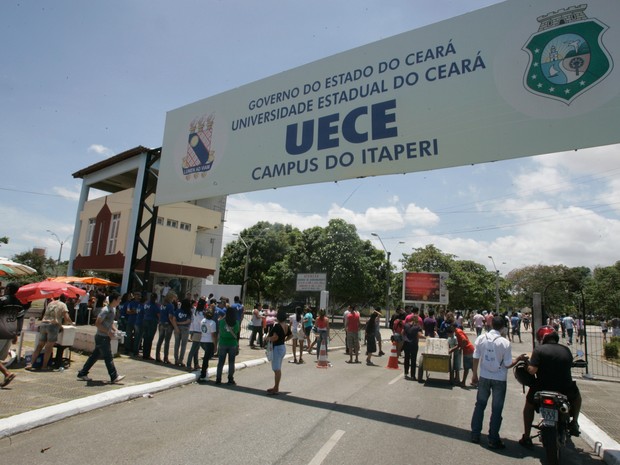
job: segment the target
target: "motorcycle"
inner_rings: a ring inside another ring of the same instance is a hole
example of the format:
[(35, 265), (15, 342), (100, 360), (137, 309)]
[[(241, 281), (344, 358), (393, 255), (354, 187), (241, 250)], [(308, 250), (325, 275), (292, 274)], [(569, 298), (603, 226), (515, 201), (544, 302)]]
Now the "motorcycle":
[[(566, 395), (553, 391), (537, 391), (534, 396), (534, 404), (535, 410), (541, 417), (539, 423), (532, 426), (539, 432), (531, 438), (533, 439), (539, 436), (544, 448), (548, 465), (559, 465), (562, 448), (571, 434), (571, 406)], [(527, 361), (523, 360), (517, 363), (514, 368), (515, 378), (524, 386), (532, 386), (535, 381), (535, 377), (527, 372)], [(582, 351), (578, 351), (572, 367), (583, 368), (587, 362), (580, 358), (584, 355)]]

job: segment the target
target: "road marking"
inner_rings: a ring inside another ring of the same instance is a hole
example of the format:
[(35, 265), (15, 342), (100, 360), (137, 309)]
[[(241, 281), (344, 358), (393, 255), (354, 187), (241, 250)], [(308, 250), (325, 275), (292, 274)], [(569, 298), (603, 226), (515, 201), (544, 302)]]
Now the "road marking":
[(402, 373), (401, 372), (398, 376), (388, 383), (388, 385), (391, 385), (397, 382), (404, 377), (404, 374)]
[(320, 465), (340, 439), (346, 432), (342, 430), (337, 430), (327, 442), (323, 446), (317, 453), (309, 463), (308, 465)]

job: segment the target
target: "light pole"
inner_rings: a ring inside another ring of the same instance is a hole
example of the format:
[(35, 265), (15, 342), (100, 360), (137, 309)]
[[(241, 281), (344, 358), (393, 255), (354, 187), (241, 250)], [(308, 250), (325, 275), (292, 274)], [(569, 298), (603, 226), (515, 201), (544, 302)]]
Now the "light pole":
[(499, 313), (500, 300), (499, 291), (499, 273), (500, 273), (495, 264), (493, 257), (489, 255), (488, 258), (492, 260), (493, 266), (495, 270), (495, 297), (496, 317)]
[[(247, 286), (249, 269), (250, 251), (252, 246), (256, 240), (248, 245), (248, 244), (243, 238), (240, 234), (234, 233), (233, 235), (238, 237), (243, 244), (246, 248), (246, 252), (244, 272), (244, 277), (243, 281), (241, 294), (240, 298), (242, 303), (245, 303), (246, 287)], [(265, 228), (256, 236), (257, 238), (261, 236), (270, 228)]]
[(58, 272), (61, 261), (61, 258), (63, 246), (66, 241), (72, 236), (71, 234), (67, 236), (67, 238), (63, 241), (59, 238), (57, 234), (52, 231), (48, 229), (49, 230), (45, 230), (48, 232), (53, 236), (54, 236), (60, 245), (60, 248), (57, 263), (56, 272), (56, 276), (58, 276)]
[(387, 261), (386, 276), (386, 327), (390, 326), (389, 325), (390, 315), (390, 306), (391, 284), (390, 280), (391, 270), (391, 265), (390, 258), (391, 254), (386, 248), (381, 238), (378, 234), (374, 232), (370, 234), (378, 238), (386, 254)]

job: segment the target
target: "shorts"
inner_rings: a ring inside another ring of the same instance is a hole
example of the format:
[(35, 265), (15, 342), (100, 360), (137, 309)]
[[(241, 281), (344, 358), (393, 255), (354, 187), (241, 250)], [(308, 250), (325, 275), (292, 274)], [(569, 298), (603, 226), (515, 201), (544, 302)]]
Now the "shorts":
[(304, 328), (304, 332), (306, 337), (309, 337), (312, 330), (312, 326), (307, 326), (305, 327)]
[(304, 341), (306, 339), (306, 335), (304, 331), (297, 331), (293, 333), (293, 339), (300, 341)]
[(273, 355), (271, 363), (273, 371), (280, 371), (282, 366), (282, 362), (284, 357), (286, 353), (286, 347), (283, 343), (282, 345), (273, 346)]
[(465, 370), (469, 370), (473, 369), (473, 354), (468, 354), (470, 355), (463, 354), (463, 369)]
[(39, 342), (52, 342), (56, 343), (58, 340), (58, 336), (60, 332), (60, 327), (59, 325), (47, 322), (42, 322), (39, 328), (40, 337)]
[(399, 343), (403, 341), (402, 335), (400, 334), (394, 334), (391, 336), (391, 340), (397, 343)]
[(12, 340), (8, 339), (9, 340), (0, 340), (0, 362), (4, 361), (7, 357), (9, 353), (12, 344)]
[[(557, 390), (559, 392), (567, 396), (570, 403), (574, 403), (576, 399), (580, 398), (580, 392), (577, 385), (575, 381), (572, 381), (572, 383), (567, 389)], [(554, 390), (550, 389), (541, 389), (539, 386), (535, 385), (530, 387), (526, 396), (527, 403), (534, 404), (534, 396), (536, 392), (543, 390)]]
[(355, 351), (359, 351), (360, 346), (359, 339), (359, 333), (357, 332), (347, 332), (346, 339), (347, 339), (346, 344), (349, 348), (355, 350)]

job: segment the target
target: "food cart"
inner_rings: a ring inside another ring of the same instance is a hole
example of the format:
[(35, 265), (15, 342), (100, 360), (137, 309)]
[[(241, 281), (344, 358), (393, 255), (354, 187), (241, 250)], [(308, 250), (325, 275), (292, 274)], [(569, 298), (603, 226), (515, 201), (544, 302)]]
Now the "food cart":
[(422, 382), (429, 379), (429, 372), (449, 373), (449, 382), (453, 383), (452, 358), (449, 352), (448, 340), (441, 338), (427, 338), (425, 347), (422, 353), (422, 359), (418, 367), (418, 381)]

